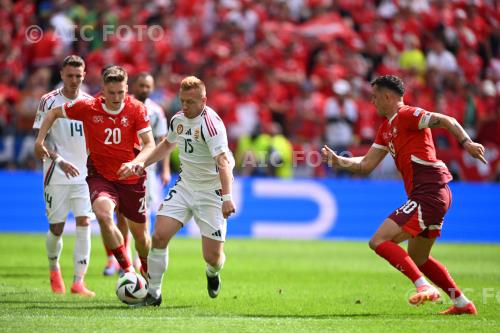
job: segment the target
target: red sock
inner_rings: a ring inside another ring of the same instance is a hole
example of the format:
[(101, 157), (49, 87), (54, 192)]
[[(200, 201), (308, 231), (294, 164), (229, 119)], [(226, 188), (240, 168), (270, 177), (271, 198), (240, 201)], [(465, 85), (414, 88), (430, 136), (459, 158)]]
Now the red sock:
[(129, 258), (128, 257), (126, 249), (124, 246), (125, 245), (121, 245), (115, 249), (112, 250), (112, 251), (120, 266), (124, 271), (126, 271), (130, 268), (131, 264), (131, 262)]
[(443, 290), (449, 297), (453, 299), (460, 296), (462, 294), (460, 290), (455, 283), (445, 266), (430, 256), (427, 261), (418, 268), (424, 273), (432, 282)]
[(104, 245), (107, 256), (108, 257), (113, 256), (113, 251), (110, 249), (105, 245)]
[(139, 256), (140, 261), (141, 263), (142, 269), (144, 272), (148, 272), (148, 270), (147, 257), (145, 257)]
[(395, 243), (391, 241), (384, 241), (374, 250), (377, 254), (385, 259), (393, 266), (409, 278), (414, 282), (422, 276), (422, 274), (416, 265), (413, 261), (409, 256), (405, 250)]

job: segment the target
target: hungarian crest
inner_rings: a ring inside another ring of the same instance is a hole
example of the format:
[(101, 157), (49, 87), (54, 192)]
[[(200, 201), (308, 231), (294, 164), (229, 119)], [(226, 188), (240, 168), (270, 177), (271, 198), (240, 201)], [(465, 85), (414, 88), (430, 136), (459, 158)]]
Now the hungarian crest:
[(179, 135), (183, 133), (183, 126), (182, 124), (178, 124), (177, 128), (176, 129), (177, 134), (179, 134)]

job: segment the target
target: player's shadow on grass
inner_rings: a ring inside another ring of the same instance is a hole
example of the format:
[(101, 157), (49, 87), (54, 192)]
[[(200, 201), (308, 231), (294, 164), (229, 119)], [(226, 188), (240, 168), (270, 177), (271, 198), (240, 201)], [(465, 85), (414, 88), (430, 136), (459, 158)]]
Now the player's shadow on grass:
[[(118, 304), (85, 305), (81, 303), (77, 303), (73, 302), (66, 302), (77, 305), (78, 310), (123, 310), (132, 311), (140, 309), (160, 309), (171, 310), (188, 309), (193, 307), (191, 306), (165, 306), (158, 308), (154, 307), (147, 307), (131, 308), (127, 306)], [(35, 305), (31, 305), (24, 308), (30, 310), (38, 310), (42, 309), (47, 310), (66, 310), (76, 308), (75, 306), (62, 306), (54, 305), (51, 302), (50, 305), (43, 306)], [(24, 302), (27, 303), (50, 303), (48, 302)]]
[(249, 318), (270, 318), (283, 319), (287, 318), (294, 319), (292, 318), (301, 319), (326, 319), (326, 320), (338, 318), (361, 317), (383, 317), (388, 316), (387, 314), (375, 313), (357, 313), (353, 314), (334, 314), (300, 315), (285, 315), (287, 314), (280, 315), (258, 314), (253, 315), (247, 314), (242, 314), (238, 316)]

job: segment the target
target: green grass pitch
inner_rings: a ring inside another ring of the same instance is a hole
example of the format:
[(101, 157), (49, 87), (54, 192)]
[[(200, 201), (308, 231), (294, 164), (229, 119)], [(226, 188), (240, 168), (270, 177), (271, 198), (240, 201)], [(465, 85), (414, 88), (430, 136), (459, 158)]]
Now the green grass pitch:
[[(163, 293), (164, 300), (161, 307), (132, 309), (119, 302), (114, 293), (117, 277), (103, 277), (101, 273), (105, 262), (101, 239), (94, 236), (90, 266), (86, 280), (89, 287), (98, 294), (93, 300), (70, 295), (53, 295), (50, 291), (44, 241), (44, 235), (0, 234), (0, 332), (252, 332), (474, 332), (498, 332), (500, 325), (500, 245), (436, 244), (433, 255), (446, 265), (459, 285), (475, 303), (479, 312), (478, 316), (443, 316), (435, 314), (449, 306), (448, 298), (441, 304), (426, 304), (418, 308), (408, 305), (406, 299), (413, 288), (408, 280), (371, 251), (365, 242), (317, 241), (290, 241), (229, 239), (226, 245), (227, 261), (222, 276), (223, 287), (218, 299), (210, 299), (207, 294), (200, 240), (179, 238), (171, 243), (169, 271), (164, 278)], [(71, 283), (73, 236), (65, 236), (62, 263), (63, 274), (68, 291)]]

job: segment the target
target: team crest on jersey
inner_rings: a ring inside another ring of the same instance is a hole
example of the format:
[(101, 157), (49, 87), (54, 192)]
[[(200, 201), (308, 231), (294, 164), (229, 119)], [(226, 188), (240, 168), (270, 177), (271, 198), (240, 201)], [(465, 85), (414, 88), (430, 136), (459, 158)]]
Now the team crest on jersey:
[(129, 126), (128, 117), (124, 116), (121, 119), (121, 124), (123, 127), (127, 127)]
[(179, 135), (183, 133), (183, 126), (182, 124), (178, 124), (177, 128), (176, 129), (177, 134), (179, 134)]
[(196, 128), (194, 132), (193, 136), (196, 141), (198, 141), (200, 134), (200, 129), (198, 128)]
[(393, 138), (396, 137), (398, 132), (396, 127), (393, 127), (392, 132), (392, 136)]
[(92, 121), (95, 123), (103, 123), (104, 121), (104, 117), (99, 115), (96, 115), (92, 117)]

